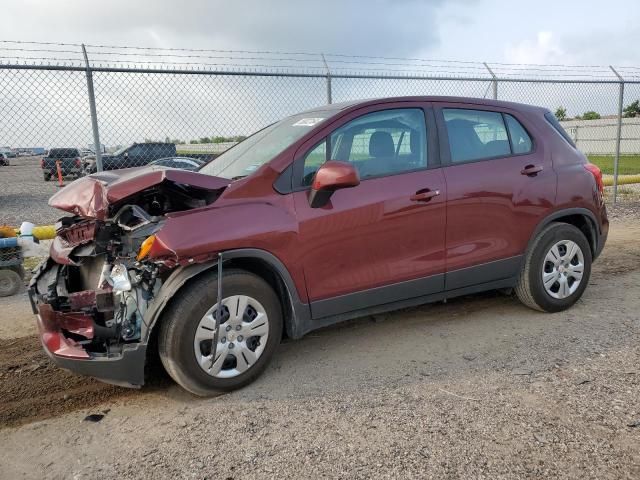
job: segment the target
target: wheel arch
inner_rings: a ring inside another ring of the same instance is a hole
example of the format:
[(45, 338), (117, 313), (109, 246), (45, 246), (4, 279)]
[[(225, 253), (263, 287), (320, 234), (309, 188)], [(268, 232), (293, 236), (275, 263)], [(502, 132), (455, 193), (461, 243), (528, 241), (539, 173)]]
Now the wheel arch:
[[(309, 305), (301, 302), (291, 275), (281, 261), (271, 253), (258, 249), (238, 249), (223, 252), (223, 269), (231, 267), (243, 269), (260, 277), (272, 285), (280, 301), (284, 315), (284, 330), (289, 338), (301, 338), (308, 329), (307, 325), (310, 318)], [(163, 313), (177, 292), (183, 288), (188, 288), (188, 284), (205, 272), (217, 268), (217, 261), (213, 260), (198, 264), (181, 267), (174, 270), (162, 286), (153, 304), (145, 316), (145, 323), (148, 327), (145, 336), (146, 341), (151, 341)]]
[(598, 238), (599, 234), (597, 226), (598, 224), (595, 216), (593, 212), (585, 208), (569, 208), (556, 211), (552, 213), (539, 222), (529, 240), (527, 247), (528, 252), (541, 231), (550, 224), (554, 222), (560, 222), (570, 224), (579, 229), (585, 236), (590, 246), (593, 258), (596, 258), (598, 247)]

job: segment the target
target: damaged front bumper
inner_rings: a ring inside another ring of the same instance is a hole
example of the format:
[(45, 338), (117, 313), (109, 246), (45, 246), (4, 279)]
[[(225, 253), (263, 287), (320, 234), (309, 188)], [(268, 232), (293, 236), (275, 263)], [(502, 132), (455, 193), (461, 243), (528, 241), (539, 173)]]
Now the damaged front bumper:
[[(110, 291), (86, 291), (70, 293), (66, 311), (55, 310), (52, 305), (44, 302), (43, 294), (38, 291), (38, 283), (47, 282), (46, 275), (58, 269), (58, 265), (49, 260), (37, 269), (29, 287), (29, 295), (33, 310), (36, 315), (40, 338), (44, 350), (55, 364), (76, 373), (93, 377), (105, 382), (122, 386), (138, 388), (143, 385), (147, 346), (145, 342), (108, 344), (103, 351), (94, 351), (88, 346), (95, 343), (98, 338), (108, 339), (111, 330), (100, 324), (97, 317), (109, 312), (113, 305), (108, 299), (114, 293)], [(57, 290), (57, 283), (61, 281), (56, 272), (55, 285), (49, 284)]]

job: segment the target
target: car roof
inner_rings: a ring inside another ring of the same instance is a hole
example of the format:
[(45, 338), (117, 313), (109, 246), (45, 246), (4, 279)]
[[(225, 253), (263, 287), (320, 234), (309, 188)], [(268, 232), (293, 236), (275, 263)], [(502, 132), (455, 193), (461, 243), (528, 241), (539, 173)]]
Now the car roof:
[(383, 97), (368, 99), (354, 100), (326, 105), (320, 106), (300, 113), (325, 112), (330, 112), (335, 113), (346, 110), (359, 108), (378, 104), (404, 102), (435, 102), (464, 103), (483, 106), (509, 108), (514, 110), (535, 111), (547, 111), (547, 109), (531, 105), (513, 102), (483, 98), (469, 97), (439, 96), (400, 96), (398, 97)]

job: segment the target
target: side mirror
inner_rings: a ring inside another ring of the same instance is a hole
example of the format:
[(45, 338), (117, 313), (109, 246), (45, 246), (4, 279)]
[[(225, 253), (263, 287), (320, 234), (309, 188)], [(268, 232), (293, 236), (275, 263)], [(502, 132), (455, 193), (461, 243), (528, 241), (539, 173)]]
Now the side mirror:
[(312, 208), (318, 208), (324, 206), (329, 200), (334, 191), (344, 188), (354, 187), (360, 184), (360, 178), (358, 172), (351, 163), (331, 160), (323, 164), (316, 172), (309, 195), (309, 203)]

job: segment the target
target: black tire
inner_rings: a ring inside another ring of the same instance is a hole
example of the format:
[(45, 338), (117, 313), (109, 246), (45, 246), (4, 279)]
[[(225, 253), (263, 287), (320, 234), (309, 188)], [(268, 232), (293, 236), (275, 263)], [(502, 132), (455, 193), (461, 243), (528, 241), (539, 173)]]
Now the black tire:
[[(556, 312), (564, 310), (572, 306), (582, 295), (588, 284), (591, 271), (592, 257), (591, 248), (588, 241), (582, 231), (570, 224), (556, 222), (547, 226), (538, 234), (526, 255), (525, 262), (520, 273), (518, 284), (515, 289), (516, 295), (523, 304), (533, 309), (545, 312)], [(584, 260), (584, 266), (583, 275), (577, 288), (573, 293), (563, 299), (555, 298), (546, 291), (542, 279), (542, 275), (546, 256), (553, 245), (562, 240), (570, 240), (576, 243), (581, 249)]]
[(4, 297), (13, 295), (17, 293), (20, 289), (22, 285), (22, 279), (16, 271), (8, 269), (0, 269), (0, 297)]
[(51, 179), (51, 174), (49, 173), (45, 173), (43, 174), (44, 180), (45, 181), (50, 181)]
[(263, 279), (247, 271), (236, 269), (228, 269), (223, 274), (223, 298), (233, 295), (247, 295), (257, 300), (265, 308), (269, 321), (269, 326), (267, 343), (260, 357), (249, 369), (232, 378), (219, 378), (209, 375), (201, 368), (196, 359), (193, 344), (198, 324), (207, 311), (217, 303), (217, 274), (209, 271), (199, 276), (180, 290), (162, 316), (158, 340), (159, 355), (168, 374), (187, 391), (199, 396), (209, 396), (221, 392), (234, 390), (249, 384), (263, 372), (281, 341), (283, 324), (281, 306), (278, 298), (271, 286)]

